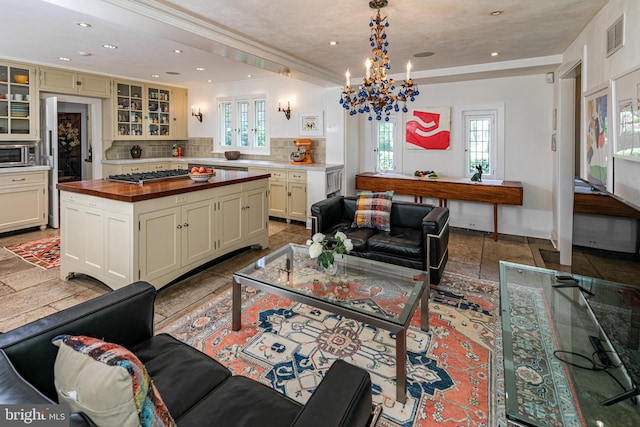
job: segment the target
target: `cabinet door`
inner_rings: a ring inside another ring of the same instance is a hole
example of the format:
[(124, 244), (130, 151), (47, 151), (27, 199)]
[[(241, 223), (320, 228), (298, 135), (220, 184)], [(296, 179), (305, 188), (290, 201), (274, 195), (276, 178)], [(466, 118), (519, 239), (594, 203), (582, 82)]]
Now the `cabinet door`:
[(93, 274), (97, 277), (101, 277), (104, 270), (104, 243), (103, 222), (104, 216), (102, 210), (87, 207), (63, 202), (61, 208), (61, 222), (60, 226), (61, 238), (61, 259), (70, 261), (86, 270), (87, 274)]
[(149, 139), (167, 139), (171, 137), (172, 121), (171, 89), (167, 88), (155, 87), (147, 86), (147, 103), (148, 121), (146, 129), (146, 137)]
[(114, 139), (124, 139), (128, 140), (135, 139), (144, 139), (143, 125), (144, 115), (143, 108), (144, 102), (143, 98), (144, 94), (144, 89), (143, 85), (133, 83), (121, 82), (116, 82), (115, 111), (115, 122)]
[(62, 93), (69, 93), (73, 94), (77, 92), (77, 75), (76, 73), (63, 70), (52, 69), (41, 67), (40, 70), (40, 90)]
[(153, 280), (180, 268), (181, 264), (181, 238), (182, 224), (180, 207), (173, 207), (145, 214), (139, 215), (139, 256), (140, 280), (146, 280), (153, 284)]
[(291, 182), (287, 185), (289, 186), (288, 199), (288, 218), (302, 221), (306, 221), (307, 217), (307, 206), (306, 183), (296, 182)]
[(270, 179), (269, 182), (269, 215), (274, 217), (283, 218), (287, 218), (287, 205), (288, 201), (287, 190), (287, 182)]
[(172, 99), (173, 107), (173, 138), (178, 139), (188, 139), (188, 93), (187, 89), (177, 88), (172, 89), (173, 95)]
[(124, 286), (128, 285), (134, 281), (134, 274), (132, 270), (133, 244), (133, 234), (130, 217), (126, 215), (105, 211), (104, 216), (103, 236), (105, 240), (104, 245), (104, 275), (108, 278)]
[(0, 232), (14, 230), (41, 225), (46, 223), (45, 212), (45, 202), (44, 189), (43, 185), (35, 185), (0, 189), (0, 228)]
[(111, 96), (111, 79), (107, 77), (87, 74), (80, 74), (77, 76), (78, 86), (78, 94), (93, 96), (107, 98)]
[(223, 250), (240, 244), (244, 239), (244, 223), (243, 219), (244, 215), (244, 198), (242, 193), (219, 197), (219, 204), (220, 208), (219, 215), (219, 233), (220, 249)]
[(216, 248), (215, 241), (217, 237), (215, 230), (215, 212), (214, 214), (215, 202), (212, 200), (205, 200), (205, 201), (194, 203), (182, 207), (182, 265), (184, 266), (211, 257), (214, 253)]
[(39, 125), (38, 121), (39, 111), (36, 107), (37, 95), (35, 88), (35, 68), (31, 66), (0, 62), (0, 140), (33, 140), (39, 138)]
[(268, 218), (267, 214), (268, 210), (267, 201), (266, 188), (260, 188), (262, 189), (250, 190), (245, 193), (246, 236), (246, 239), (250, 239), (266, 231), (268, 226)]

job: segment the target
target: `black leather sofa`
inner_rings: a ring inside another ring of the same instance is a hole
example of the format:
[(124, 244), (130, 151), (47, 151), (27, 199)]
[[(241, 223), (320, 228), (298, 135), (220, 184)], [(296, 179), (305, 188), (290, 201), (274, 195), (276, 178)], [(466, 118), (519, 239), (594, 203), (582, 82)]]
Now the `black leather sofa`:
[(353, 248), (350, 255), (358, 256), (430, 272), (430, 284), (437, 285), (440, 281), (448, 259), (449, 219), (449, 208), (406, 202), (392, 202), (390, 214), (390, 232), (385, 232), (370, 228), (352, 228), (356, 207), (357, 197), (336, 196), (313, 204), (311, 208), (312, 228), (312, 235), (318, 232), (325, 234), (330, 243), (336, 231), (342, 231), (352, 240)]
[[(372, 412), (372, 394), (370, 376), (366, 371), (339, 360), (334, 363), (306, 405), (302, 405), (266, 386), (244, 377), (231, 375), (225, 367), (203, 353), (165, 334), (153, 335), (155, 289), (146, 282), (137, 282), (128, 286), (41, 319), (0, 335), (0, 404), (39, 403), (48, 404), (58, 402), (54, 382), (54, 363), (58, 348), (51, 343), (52, 338), (61, 334), (88, 335), (121, 345), (129, 349), (142, 361), (176, 423), (180, 427), (237, 426), (367, 426)], [(94, 426), (93, 422), (83, 413), (73, 413), (70, 418), (72, 426)]]

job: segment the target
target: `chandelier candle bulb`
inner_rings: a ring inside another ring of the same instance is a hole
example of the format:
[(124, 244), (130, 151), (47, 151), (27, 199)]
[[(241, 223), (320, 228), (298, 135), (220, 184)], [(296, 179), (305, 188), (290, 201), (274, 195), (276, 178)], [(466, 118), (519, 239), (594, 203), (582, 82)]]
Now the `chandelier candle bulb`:
[(407, 62), (406, 71), (407, 69), (406, 76), (406, 80), (409, 81), (410, 79), (410, 74), (411, 68), (412, 66), (410, 61)]
[(372, 63), (371, 59), (367, 58), (366, 62), (365, 60), (366, 72), (366, 78), (368, 79), (370, 78), (370, 74)]
[(349, 68), (346, 72), (345, 77), (346, 75), (346, 86), (344, 87), (350, 87), (350, 75)]

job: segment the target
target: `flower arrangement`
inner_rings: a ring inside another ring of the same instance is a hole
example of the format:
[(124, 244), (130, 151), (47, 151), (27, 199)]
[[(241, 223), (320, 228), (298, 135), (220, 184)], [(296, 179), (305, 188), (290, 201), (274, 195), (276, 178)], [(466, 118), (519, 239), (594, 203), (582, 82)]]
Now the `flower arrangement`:
[(313, 235), (311, 239), (306, 242), (309, 247), (309, 254), (312, 259), (317, 259), (318, 266), (326, 268), (335, 263), (334, 254), (348, 254), (353, 248), (352, 241), (342, 232), (338, 231), (335, 235), (335, 243), (330, 249), (326, 236), (322, 233), (317, 233)]
[(79, 128), (73, 126), (70, 122), (69, 122), (59, 124), (58, 129), (58, 142), (60, 147), (67, 151), (71, 151), (72, 148), (80, 144)]

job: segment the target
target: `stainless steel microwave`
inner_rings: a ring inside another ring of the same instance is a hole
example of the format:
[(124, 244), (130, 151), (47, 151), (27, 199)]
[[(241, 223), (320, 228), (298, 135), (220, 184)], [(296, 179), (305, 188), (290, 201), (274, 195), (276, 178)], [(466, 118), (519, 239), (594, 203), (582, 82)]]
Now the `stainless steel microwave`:
[(35, 152), (36, 148), (35, 143), (18, 143), (0, 144), (0, 167), (15, 167), (36, 165), (36, 154)]

